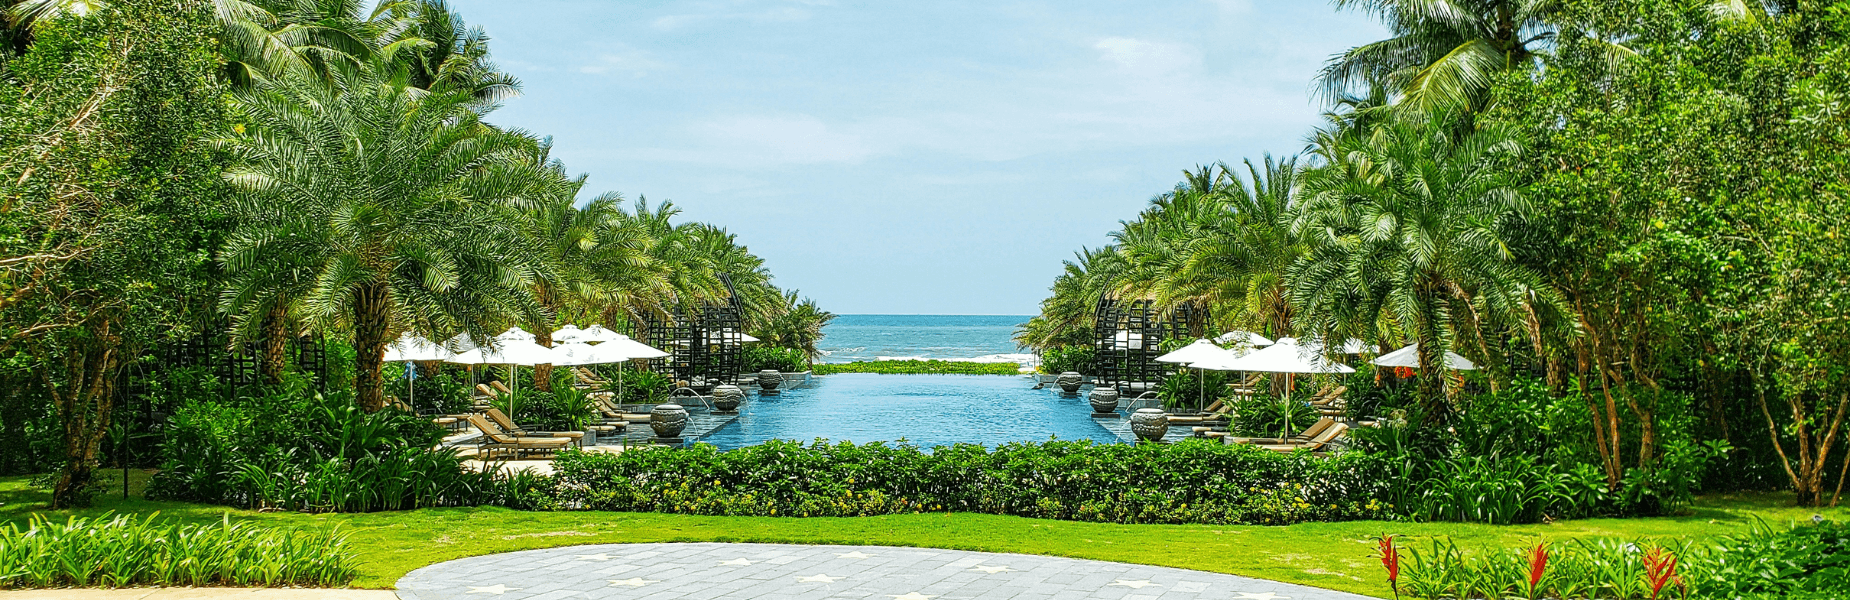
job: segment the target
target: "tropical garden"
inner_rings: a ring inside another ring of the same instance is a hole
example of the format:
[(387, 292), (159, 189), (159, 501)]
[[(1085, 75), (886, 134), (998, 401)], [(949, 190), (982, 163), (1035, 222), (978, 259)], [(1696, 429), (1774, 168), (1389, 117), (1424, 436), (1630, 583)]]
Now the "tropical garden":
[[(558, 455), (553, 476), (465, 468), (431, 420), (390, 406), (411, 374), (382, 358), (399, 334), (486, 336), (515, 325), (540, 335), (568, 323), (630, 330), (699, 303), (736, 300), (760, 346), (744, 356), (752, 367), (806, 368), (830, 313), (774, 283), (763, 262), (720, 226), (678, 221), (674, 205), (587, 192), (538, 134), (493, 125), (492, 114), (521, 84), (491, 61), (488, 35), (439, 1), (5, 0), (0, 79), (0, 587), (171, 585), (387, 585), (415, 565), (476, 553), (596, 541), (725, 540), (913, 545), (1055, 554), (1244, 573), (1371, 594), (1443, 598), (1835, 597), (1850, 592), (1850, 531), (1834, 518), (1846, 467), (1841, 427), (1850, 399), (1845, 301), (1850, 7), (1796, 0), (1338, 0), (1335, 7), (1375, 15), (1394, 36), (1333, 57), (1318, 79), (1331, 112), (1300, 153), (1194, 168), (1097, 249), (1082, 249), (1018, 339), (1059, 371), (1089, 365), (1092, 309), (1103, 295), (1210, 307), (1208, 330), (1419, 347), (1419, 370), (1349, 375), (1352, 414), (1377, 422), (1330, 456), (1218, 444), (1122, 445), (1058, 442), (946, 447), (776, 442), (723, 453), (708, 447)], [(206, 370), (161, 368), (159, 349), (219, 331), (257, 363), (261, 381), (245, 385)], [(539, 397), (519, 419), (570, 423), (587, 410), (559, 369), (506, 376)], [(1234, 429), (1257, 433), (1304, 416), (1269, 400), (1240, 410)], [(467, 382), (441, 371), (418, 381), (437, 398), (468, 398)], [(325, 374), (301, 365), (303, 339), (327, 349)], [(1483, 370), (1447, 373), (1445, 353), (1465, 354)], [(665, 390), (660, 375), (635, 372), (635, 394)], [(976, 368), (909, 364), (914, 373)]]

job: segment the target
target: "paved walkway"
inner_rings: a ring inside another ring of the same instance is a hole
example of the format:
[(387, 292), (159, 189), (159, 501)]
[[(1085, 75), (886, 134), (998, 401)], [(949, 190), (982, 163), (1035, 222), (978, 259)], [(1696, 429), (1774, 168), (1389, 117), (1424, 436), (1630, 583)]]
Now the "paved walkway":
[(1365, 596), (1244, 577), (1168, 568), (1039, 556), (891, 547), (702, 543), (577, 546), (482, 556), (441, 563), (413, 571), (396, 583), (402, 600), (488, 599), (507, 600), (542, 600), (622, 598), (657, 600), (795, 600), (801, 598), (889, 600), (1362, 600)]

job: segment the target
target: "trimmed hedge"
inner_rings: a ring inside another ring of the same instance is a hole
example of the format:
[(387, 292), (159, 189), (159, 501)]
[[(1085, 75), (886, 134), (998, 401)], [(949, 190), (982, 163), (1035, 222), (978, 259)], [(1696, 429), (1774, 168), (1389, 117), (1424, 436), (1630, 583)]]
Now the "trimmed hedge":
[(644, 449), (614, 454), (563, 452), (556, 460), (550, 508), (764, 516), (860, 516), (931, 511), (955, 511), (1116, 523), (1219, 523), (1270, 524), (1361, 519), (1395, 519), (1394, 509), (1386, 503), (1389, 473), (1385, 461), (1359, 452), (1320, 457), (1190, 440), (1171, 445), (1094, 444), (1089, 442), (1012, 443), (993, 449), (964, 444), (925, 450), (911, 445), (775, 442), (724, 452), (706, 445), (683, 449)]

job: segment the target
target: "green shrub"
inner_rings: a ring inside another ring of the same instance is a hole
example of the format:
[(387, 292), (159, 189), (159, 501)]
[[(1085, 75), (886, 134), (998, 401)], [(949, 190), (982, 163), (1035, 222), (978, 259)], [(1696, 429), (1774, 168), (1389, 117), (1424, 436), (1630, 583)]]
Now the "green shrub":
[(784, 372), (801, 372), (807, 370), (808, 361), (806, 355), (801, 350), (761, 346), (753, 346), (743, 349), (741, 373), (754, 373), (769, 369)]
[(989, 450), (977, 445), (941, 446), (928, 451), (910, 445), (772, 442), (725, 452), (703, 445), (685, 449), (646, 449), (615, 454), (564, 452), (555, 461), (556, 505), (580, 509), (724, 515), (801, 516), (856, 516), (932, 511), (962, 511), (1044, 518), (1123, 523), (1289, 523), (1307, 521), (1393, 518), (1391, 508), (1377, 498), (1385, 491), (1383, 462), (1366, 455), (1350, 453), (1329, 457), (1281, 454), (1245, 446), (1231, 446), (1193, 440), (1171, 445), (1094, 444), (1086, 442), (1011, 443)]
[(1085, 374), (1093, 374), (1094, 368), (1095, 350), (1090, 346), (1057, 346), (1043, 350), (1041, 357), (1040, 373), (1057, 374), (1070, 371)]
[(60, 524), (36, 513), (23, 531), (16, 523), (0, 524), (0, 588), (175, 586), (298, 586), (335, 587), (347, 585), (355, 576), (355, 559), (342, 534), (263, 528), (247, 522), (231, 522), (228, 516), (218, 524), (180, 524), (151, 515), (139, 518), (106, 514), (97, 518), (71, 517)]
[(821, 375), (844, 373), (912, 374), (1010, 375), (1018, 375), (1022, 366), (1016, 363), (987, 363), (935, 360), (883, 360), (879, 361), (861, 361), (846, 363), (821, 363), (814, 365), (814, 374)]
[(1291, 430), (1294, 435), (1317, 422), (1321, 415), (1301, 400), (1295, 399), (1287, 403), (1278, 398), (1259, 394), (1235, 399), (1233, 417), (1230, 430), (1236, 435), (1248, 437), (1278, 437), (1283, 431), (1287, 417), (1292, 424)]
[(349, 391), (323, 395), (310, 391), (300, 378), (291, 378), (283, 387), (231, 400), (191, 400), (176, 411), (163, 429), (163, 466), (150, 483), (149, 497), (255, 508), (317, 512), (357, 512), (437, 506), (495, 503), (506, 495), (503, 478), (462, 469), (461, 458), (453, 450), (436, 448), (444, 432), (425, 418), (391, 409), (369, 414), (357, 408)]

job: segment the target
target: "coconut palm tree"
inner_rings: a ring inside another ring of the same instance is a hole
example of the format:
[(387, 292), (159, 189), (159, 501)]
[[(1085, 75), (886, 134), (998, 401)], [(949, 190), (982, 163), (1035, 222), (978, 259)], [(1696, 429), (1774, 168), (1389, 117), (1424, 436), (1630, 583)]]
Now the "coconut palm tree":
[[(529, 163), (535, 141), (482, 124), (467, 91), (420, 91), (396, 85), (381, 65), (371, 64), (354, 73), (337, 75), (334, 87), (301, 76), (258, 82), (250, 93), (233, 98), (246, 123), (221, 142), (237, 162), (225, 177), (240, 193), (233, 207), (239, 223), (220, 255), (229, 280), (226, 307), (234, 315), (248, 315), (269, 306), (248, 304), (243, 300), (270, 301), (278, 294), (245, 292), (248, 288), (303, 291), (294, 302), (305, 321), (324, 331), (349, 331), (357, 356), (355, 385), (360, 405), (371, 411), (383, 406), (380, 366), (385, 347), (397, 332), (410, 329), (428, 332), (467, 331), (481, 336), (494, 320), (531, 315), (542, 310), (526, 291), (544, 268), (516, 228), (519, 215), (512, 205), (542, 177)], [(295, 265), (286, 283), (269, 264)]]
[(1547, 291), (1538, 275), (1516, 263), (1504, 240), (1531, 215), (1531, 206), (1500, 161), (1518, 158), (1523, 148), (1509, 130), (1493, 126), (1461, 134), (1440, 119), (1398, 118), (1367, 135), (1333, 136), (1339, 146), (1319, 153), (1339, 159), (1304, 172), (1302, 206), (1291, 227), (1305, 243), (1306, 253), (1290, 268), (1291, 298), (1299, 328), (1325, 339), (1378, 338), (1383, 321), (1396, 325), (1420, 346), (1421, 390), (1429, 404), (1443, 401), (1443, 353), (1470, 340), (1468, 353), (1484, 358), (1488, 351), (1479, 328), (1489, 313), (1512, 314), (1526, 301), (1562, 306), (1558, 295)]
[(1379, 85), (1395, 95), (1399, 105), (1424, 111), (1439, 110), (1466, 113), (1482, 109), (1489, 100), (1489, 89), (1495, 74), (1508, 70), (1534, 68), (1541, 53), (1558, 32), (1551, 19), (1559, 13), (1560, 0), (1335, 0), (1338, 9), (1353, 9), (1372, 14), (1391, 30), (1391, 38), (1352, 48), (1331, 58), (1318, 76), (1324, 96), (1333, 100)]
[(822, 309), (811, 299), (799, 297), (799, 292), (793, 290), (779, 294), (780, 306), (775, 314), (765, 317), (767, 322), (754, 330), (761, 343), (777, 347), (801, 351), (813, 366), (814, 359), (823, 356), (817, 345), (823, 337), (820, 330), (837, 316)]
[(1092, 342), (1095, 312), (1100, 299), (1125, 270), (1125, 261), (1116, 247), (1108, 245), (1097, 249), (1082, 249), (1075, 254), (1075, 260), (1064, 261), (1064, 271), (1055, 279), (1050, 296), (1042, 301), (1040, 313), (1019, 327), (1013, 340), (1022, 347), (1042, 351), (1052, 347), (1086, 345)]

